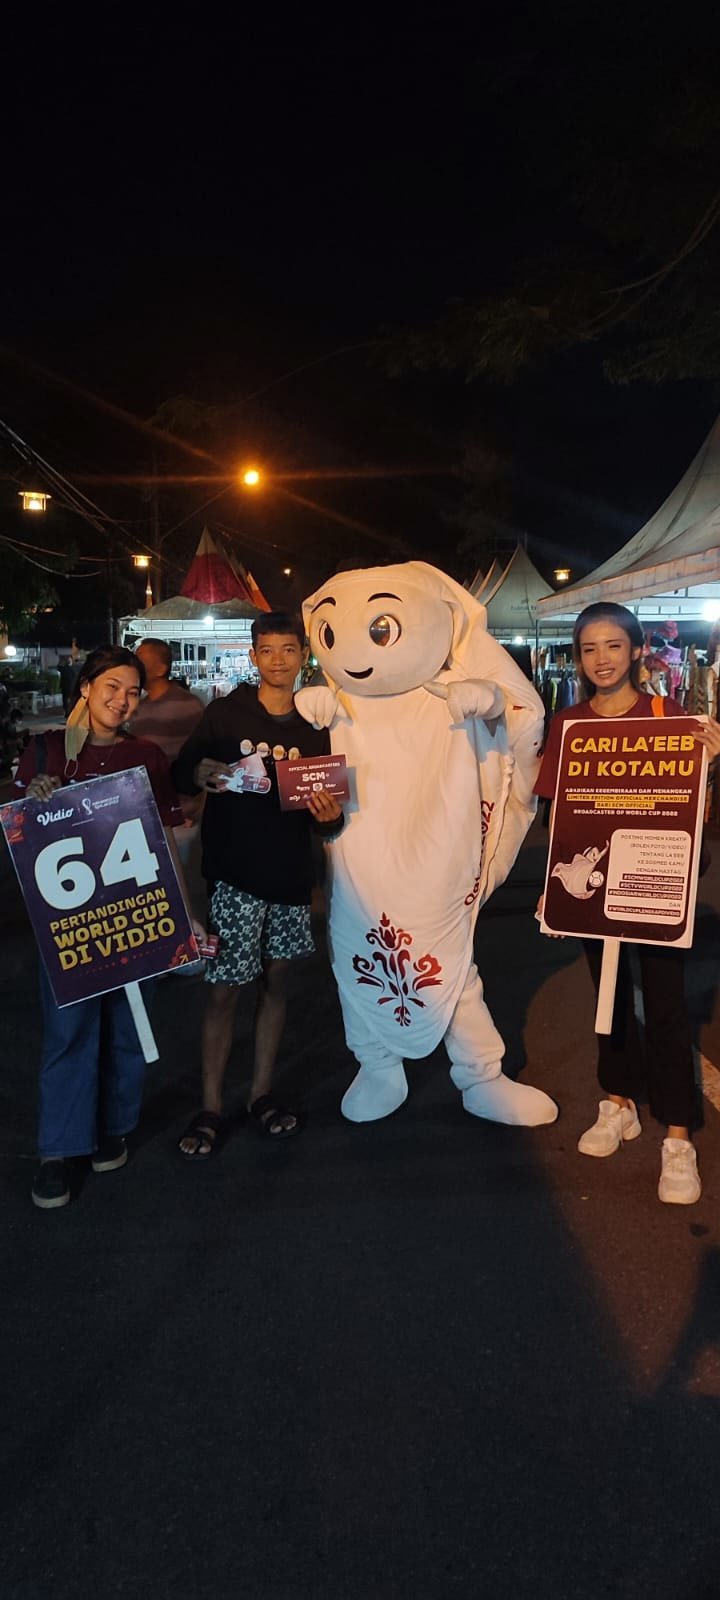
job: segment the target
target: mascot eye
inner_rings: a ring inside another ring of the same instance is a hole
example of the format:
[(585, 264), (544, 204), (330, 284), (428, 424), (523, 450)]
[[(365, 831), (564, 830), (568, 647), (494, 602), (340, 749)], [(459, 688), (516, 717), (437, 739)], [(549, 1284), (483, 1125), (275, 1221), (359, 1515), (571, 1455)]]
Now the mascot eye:
[(369, 627), (369, 633), (372, 640), (375, 644), (382, 647), (394, 644), (399, 638), (402, 631), (401, 626), (397, 619), (389, 615), (382, 615), (373, 620)]
[(333, 630), (328, 621), (324, 620), (319, 623), (318, 635), (320, 644), (324, 649), (331, 650), (335, 642), (335, 638)]

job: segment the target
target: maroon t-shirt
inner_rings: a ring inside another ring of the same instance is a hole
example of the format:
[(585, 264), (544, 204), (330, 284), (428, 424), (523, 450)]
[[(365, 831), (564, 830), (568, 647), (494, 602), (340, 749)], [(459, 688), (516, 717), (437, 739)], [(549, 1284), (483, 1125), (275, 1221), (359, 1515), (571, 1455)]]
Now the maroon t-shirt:
[[(542, 798), (555, 799), (563, 729), (566, 723), (573, 720), (595, 720), (601, 724), (609, 720), (593, 710), (590, 701), (583, 701), (556, 714), (551, 723), (534, 792)], [(634, 705), (620, 715), (627, 718), (653, 717), (653, 697), (641, 691)], [(664, 697), (662, 703), (664, 716), (673, 717), (686, 715), (682, 706), (672, 698)]]
[[(59, 778), (62, 786), (145, 766), (163, 826), (183, 826), (183, 816), (171, 779), (167, 760), (156, 744), (122, 734), (114, 745), (91, 744), (87, 739), (77, 759), (66, 760), (63, 729), (53, 729), (45, 735), (45, 755), (43, 769), (49, 776)], [(20, 758), (15, 783), (21, 795), (38, 772), (37, 753), (33, 737)]]

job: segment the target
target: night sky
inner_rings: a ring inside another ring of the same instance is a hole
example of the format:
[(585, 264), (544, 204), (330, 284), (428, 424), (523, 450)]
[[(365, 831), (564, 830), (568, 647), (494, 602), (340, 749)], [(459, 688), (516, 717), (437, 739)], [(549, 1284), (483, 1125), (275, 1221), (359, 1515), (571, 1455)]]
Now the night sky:
[[(402, 326), (427, 324), (452, 300), (503, 289), (518, 257), (534, 247), (547, 226), (547, 203), (531, 155), (541, 127), (561, 141), (573, 139), (570, 85), (593, 64), (572, 21), (579, 8), (556, 3), (455, 25), (445, 12), (429, 23), (382, 28), (358, 11), (330, 24), (303, 13), (301, 22), (177, 22), (139, 26), (118, 13), (91, 34), (65, 18), (44, 24), (41, 39), (17, 31), (6, 49), (3, 118), (11, 157), (4, 172), (3, 343), (14, 355), (0, 361), (1, 414), (68, 475), (133, 473), (148, 468), (150, 438), (38, 376), (31, 361), (145, 419), (178, 392), (217, 406), (265, 390), (239, 413), (220, 450), (228, 463), (255, 454), (275, 467), (424, 468), (422, 476), (301, 485), (304, 493), (375, 532), (373, 539), (278, 500), (256, 512), (226, 502), (224, 520), (247, 530), (247, 558), (266, 580), (279, 559), (292, 559), (310, 584), (348, 554), (374, 560), (387, 537), (459, 571), (453, 519), (464, 490), (455, 473), (468, 432), (503, 460), (507, 532), (528, 534), (530, 554), (546, 572), (563, 557), (585, 571), (624, 542), (674, 485), (713, 422), (718, 400), (708, 384), (610, 386), (593, 355), (577, 354), (509, 389), (440, 372), (389, 378), (364, 347)], [(598, 72), (622, 49), (646, 72), (648, 29), (659, 9), (637, 5), (632, 34), (624, 21), (598, 54)], [(140, 527), (148, 508), (124, 497), (124, 524)], [(117, 514), (117, 490), (95, 483), (88, 491)], [(167, 521), (194, 502), (174, 499)], [(304, 537), (313, 550), (303, 569)], [(192, 464), (178, 453), (174, 471)]]

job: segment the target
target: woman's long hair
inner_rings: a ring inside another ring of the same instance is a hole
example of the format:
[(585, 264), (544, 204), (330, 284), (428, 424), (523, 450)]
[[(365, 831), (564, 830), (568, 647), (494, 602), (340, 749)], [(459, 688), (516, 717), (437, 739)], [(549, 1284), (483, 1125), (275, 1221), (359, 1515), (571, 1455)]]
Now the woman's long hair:
[[(627, 607), (611, 602), (598, 602), (588, 606), (578, 616), (573, 627), (572, 651), (577, 675), (582, 691), (582, 698), (590, 700), (597, 687), (588, 679), (582, 669), (580, 648), (582, 632), (587, 625), (604, 620), (612, 621), (625, 632), (633, 649), (639, 648), (641, 653), (644, 645), (644, 634), (638, 619)], [(630, 662), (630, 681), (633, 688), (640, 693), (642, 687), (640, 673), (642, 654)]]

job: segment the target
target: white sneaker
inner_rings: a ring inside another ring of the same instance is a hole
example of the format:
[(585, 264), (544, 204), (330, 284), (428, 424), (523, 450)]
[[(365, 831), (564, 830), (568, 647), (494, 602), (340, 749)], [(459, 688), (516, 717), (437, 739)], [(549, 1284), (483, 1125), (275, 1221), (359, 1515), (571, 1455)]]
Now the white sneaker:
[(600, 1102), (597, 1121), (578, 1140), (578, 1150), (582, 1153), (596, 1157), (606, 1157), (614, 1153), (622, 1143), (630, 1141), (638, 1137), (642, 1131), (635, 1105), (631, 1100), (628, 1107), (621, 1107), (611, 1100), (605, 1099)]
[(691, 1142), (675, 1138), (665, 1138), (662, 1147), (662, 1168), (658, 1188), (659, 1199), (665, 1203), (689, 1205), (698, 1201), (701, 1195), (702, 1187), (697, 1167), (697, 1158), (694, 1146)]

